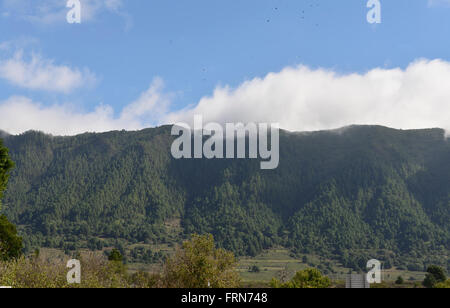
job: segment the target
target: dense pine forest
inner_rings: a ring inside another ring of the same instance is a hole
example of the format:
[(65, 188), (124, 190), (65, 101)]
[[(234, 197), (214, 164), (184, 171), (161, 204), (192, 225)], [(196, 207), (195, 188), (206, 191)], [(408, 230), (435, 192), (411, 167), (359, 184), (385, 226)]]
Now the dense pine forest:
[[(0, 133), (16, 166), (12, 173), (3, 199), (1, 212), (17, 225), (28, 252), (40, 246), (73, 251), (84, 248), (99, 250), (106, 246), (120, 247), (140, 243), (177, 243), (192, 233), (212, 233), (219, 245), (239, 255), (253, 256), (268, 248), (282, 246), (290, 249), (293, 254), (315, 254), (338, 260), (346, 267), (362, 269), (369, 258), (380, 258), (386, 267), (394, 266), (411, 270), (423, 271), (428, 264), (438, 264), (450, 269), (449, 255), (450, 249), (450, 143), (441, 129), (401, 131), (378, 126), (354, 126), (339, 130), (308, 133), (282, 132), (280, 138), (280, 164), (277, 170), (260, 170), (259, 160), (173, 160), (170, 153), (172, 139), (169, 126), (133, 132), (120, 131), (98, 134), (85, 134), (72, 137), (55, 137), (34, 131), (16, 136)], [(162, 256), (150, 251), (135, 251), (136, 257), (152, 263)], [(174, 235), (166, 226), (173, 221), (180, 221), (181, 233)]]

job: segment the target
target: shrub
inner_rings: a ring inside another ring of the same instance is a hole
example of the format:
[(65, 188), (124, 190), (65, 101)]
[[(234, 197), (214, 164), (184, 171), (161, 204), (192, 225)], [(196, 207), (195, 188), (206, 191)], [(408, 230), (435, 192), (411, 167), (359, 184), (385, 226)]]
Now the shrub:
[(441, 267), (433, 265), (432, 265), (428, 267), (426, 276), (423, 282), (423, 285), (427, 288), (431, 288), (435, 287), (436, 284), (444, 283), (445, 282), (447, 278), (444, 271)]
[(444, 282), (439, 283), (435, 284), (434, 288), (445, 289), (450, 289), (450, 279), (449, 279)]
[(404, 280), (402, 276), (399, 276), (395, 282), (397, 285), (401, 285), (404, 284)]
[(320, 271), (314, 268), (310, 268), (305, 270), (297, 272), (295, 276), (292, 279), (292, 280), (286, 283), (281, 283), (276, 279), (272, 279), (271, 286), (275, 288), (327, 288), (331, 286), (331, 280), (327, 277), (322, 275)]
[(118, 288), (133, 287), (132, 282), (128, 276), (123, 272), (118, 271), (115, 263), (92, 253), (88, 253), (80, 257), (81, 267), (81, 284), (67, 284), (67, 273), (66, 262), (61, 259), (47, 259), (40, 257), (23, 257), (13, 260), (0, 262), (0, 285), (12, 286), (14, 288)]

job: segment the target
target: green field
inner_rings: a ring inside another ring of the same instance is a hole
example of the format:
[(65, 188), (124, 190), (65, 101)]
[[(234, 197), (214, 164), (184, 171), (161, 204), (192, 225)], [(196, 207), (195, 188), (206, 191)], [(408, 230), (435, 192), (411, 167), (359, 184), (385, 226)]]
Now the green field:
[[(351, 271), (335, 261), (325, 259), (317, 256), (311, 255), (303, 255), (299, 257), (295, 257), (290, 254), (289, 250), (280, 248), (265, 251), (256, 257), (252, 258), (240, 258), (238, 269), (239, 270), (244, 284), (264, 283), (267, 284), (272, 278), (276, 278), (280, 280), (286, 280), (292, 278), (297, 271), (310, 267), (314, 267), (319, 268), (322, 272), (328, 276), (334, 281), (342, 283), (345, 279), (345, 276)], [(401, 275), (406, 282), (414, 282), (423, 281), (426, 273), (420, 272), (403, 271), (392, 269), (382, 271), (382, 279), (386, 282), (393, 282)], [(252, 272), (251, 268), (255, 266), (259, 267), (259, 272)], [(302, 262), (304, 256), (308, 259), (307, 263)]]

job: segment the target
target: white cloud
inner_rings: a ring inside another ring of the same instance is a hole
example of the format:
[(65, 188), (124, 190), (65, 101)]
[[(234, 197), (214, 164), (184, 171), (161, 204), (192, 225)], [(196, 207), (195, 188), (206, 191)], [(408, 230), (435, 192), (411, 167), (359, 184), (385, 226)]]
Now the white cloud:
[(438, 127), (450, 129), (450, 88), (447, 83), (450, 78), (450, 63), (440, 60), (419, 60), (409, 65), (405, 70), (397, 69), (374, 69), (364, 74), (351, 74), (341, 75), (333, 71), (322, 69), (313, 70), (307, 67), (287, 68), (278, 73), (270, 73), (265, 78), (248, 81), (235, 89), (220, 87), (215, 90), (212, 97), (203, 97), (196, 106), (169, 114), (165, 118), (165, 122), (191, 122), (195, 114), (203, 115), (204, 121), (227, 122), (279, 122), (282, 128), (294, 131), (303, 131), (332, 129), (354, 124), (374, 124), (405, 129)]
[(82, 86), (93, 86), (96, 82), (96, 76), (87, 69), (81, 70), (62, 65), (55, 65), (52, 60), (44, 59), (40, 55), (33, 54), (28, 62), (25, 60), (22, 51), (17, 51), (11, 58), (4, 60), (0, 60), (0, 78), (7, 80), (11, 84), (28, 89), (50, 91), (68, 93)]
[(1, 124), (1, 129), (12, 134), (18, 134), (31, 129), (59, 135), (72, 135), (88, 131), (99, 131), (112, 130), (116, 128), (111, 121), (113, 110), (107, 106), (98, 106), (95, 111), (88, 113), (77, 113), (74, 109), (67, 105), (58, 105), (46, 107), (38, 103), (36, 103), (25, 97), (18, 96), (14, 96), (5, 101), (0, 104)]
[(157, 123), (167, 114), (170, 103), (170, 95), (163, 95), (161, 91), (164, 85), (162, 79), (156, 77), (148, 90), (141, 94), (139, 98), (134, 102), (125, 107), (122, 112), (120, 118), (123, 121), (128, 122), (151, 123)]
[[(8, 17), (13, 16), (31, 22), (41, 24), (52, 24), (60, 22), (66, 22), (66, 17), (68, 10), (66, 7), (67, 0), (2, 0), (2, 5), (4, 13), (6, 13)], [(88, 22), (94, 20), (97, 16), (103, 12), (108, 12), (120, 15), (126, 19), (128, 28), (130, 21), (130, 16), (123, 11), (123, 0), (80, 0), (81, 6), (82, 22)]]
[(158, 79), (134, 102), (125, 107), (117, 118), (110, 106), (100, 106), (93, 112), (83, 113), (64, 105), (46, 107), (23, 97), (13, 97), (0, 104), (0, 129), (15, 134), (34, 129), (58, 135), (68, 135), (91, 131), (100, 132), (121, 129), (134, 130), (159, 124), (172, 124), (178, 122), (186, 122), (191, 123), (195, 114), (202, 114), (205, 122), (278, 122), (282, 128), (294, 131), (303, 131), (332, 129), (354, 124), (374, 124), (405, 129), (438, 127), (450, 130), (450, 88), (447, 83), (450, 78), (450, 63), (442, 60), (420, 60), (410, 64), (406, 69), (385, 69), (377, 68), (363, 74), (339, 74), (331, 70), (313, 69), (303, 66), (285, 69), (277, 73), (271, 73), (263, 78), (257, 78), (246, 82), (234, 89), (227, 87), (218, 87), (212, 96), (202, 98), (197, 105), (178, 111), (168, 111), (171, 97), (162, 93), (162, 83)]
[(114, 117), (114, 109), (107, 105), (99, 105), (91, 112), (83, 112), (78, 110), (73, 106), (69, 104), (46, 106), (23, 96), (14, 96), (0, 103), (0, 129), (12, 134), (19, 134), (29, 130), (36, 130), (41, 131), (55, 135), (73, 135), (88, 132), (101, 132), (124, 129), (129, 130), (138, 130), (155, 124), (152, 119), (158, 115), (165, 111), (165, 107), (168, 102), (168, 98), (159, 92), (162, 86), (161, 80), (156, 79), (148, 90), (136, 101), (127, 106), (120, 115), (119, 117)]

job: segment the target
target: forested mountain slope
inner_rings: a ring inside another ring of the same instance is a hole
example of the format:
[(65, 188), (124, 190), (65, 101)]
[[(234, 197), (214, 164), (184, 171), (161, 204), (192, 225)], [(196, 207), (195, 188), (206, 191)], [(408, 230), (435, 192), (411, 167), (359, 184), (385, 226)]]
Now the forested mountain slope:
[(2, 136), (16, 165), (5, 194), (3, 212), (20, 227), (28, 248), (42, 246), (69, 249), (83, 248), (100, 249), (107, 239), (120, 239), (129, 243), (170, 241), (164, 223), (179, 217), (184, 234), (212, 232), (220, 245), (240, 255), (253, 255), (265, 248), (281, 245), (291, 248), (294, 253), (311, 253), (340, 258), (345, 265), (356, 268), (361, 267), (374, 252), (389, 262), (400, 263), (419, 270), (427, 262), (447, 262), (450, 249), (450, 142), (445, 139), (444, 131), (439, 129), (402, 131), (376, 126), (354, 126), (339, 130), (308, 133), (280, 133), (280, 164), (277, 170), (260, 170), (259, 160), (173, 160), (170, 153), (171, 141), (169, 126), (133, 132), (112, 132), (100, 134), (87, 134), (71, 137), (54, 137), (31, 131), (19, 136)]

